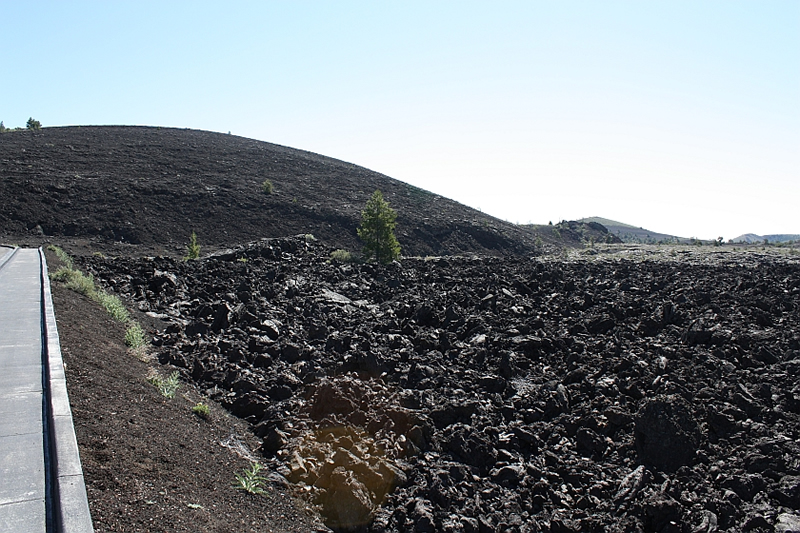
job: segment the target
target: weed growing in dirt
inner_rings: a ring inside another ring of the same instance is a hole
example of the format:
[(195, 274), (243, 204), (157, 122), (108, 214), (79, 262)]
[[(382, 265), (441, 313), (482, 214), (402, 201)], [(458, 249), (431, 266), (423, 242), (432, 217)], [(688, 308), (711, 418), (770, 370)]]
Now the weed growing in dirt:
[[(86, 276), (79, 270), (75, 269), (71, 257), (60, 248), (51, 245), (47, 248), (54, 252), (64, 265), (51, 275), (52, 280), (62, 282), (66, 288), (88, 297), (101, 305), (110, 316), (116, 321), (127, 324), (124, 340), (125, 344), (141, 359), (146, 355), (145, 347), (147, 343), (142, 328), (136, 321), (131, 319), (130, 314), (121, 300), (118, 296), (110, 294), (95, 286), (92, 276)], [(177, 375), (175, 387), (177, 390)]]
[(50, 272), (49, 276), (52, 281), (58, 281), (64, 283), (68, 281), (71, 277), (73, 271), (69, 268), (65, 267), (61, 267), (54, 272)]
[(90, 297), (102, 305), (104, 308), (113, 319), (119, 322), (126, 322), (130, 321), (130, 315), (122, 302), (117, 296), (109, 294), (102, 290), (95, 290), (94, 295)]
[(57, 246), (49, 245), (47, 249), (55, 253), (55, 254), (65, 267), (69, 269), (74, 269), (74, 265), (71, 257), (64, 250)]
[(73, 291), (93, 299), (96, 290), (92, 276), (85, 276), (81, 271), (72, 269), (65, 267), (60, 267), (50, 278), (54, 280), (63, 282), (66, 288)]
[(63, 282), (66, 288), (86, 296), (100, 304), (113, 319), (128, 325), (125, 335), (124, 342), (129, 347), (138, 355), (143, 355), (146, 344), (144, 333), (140, 325), (131, 318), (129, 313), (120, 298), (96, 287), (93, 280), (92, 276), (87, 276), (75, 268), (71, 257), (60, 248), (52, 245), (47, 248), (54, 252), (64, 265), (51, 275), (52, 280)]
[(262, 467), (259, 463), (253, 462), (250, 468), (244, 470), (242, 474), (235, 474), (236, 480), (233, 485), (237, 490), (242, 490), (255, 495), (265, 494), (266, 492), (262, 485), (267, 479), (259, 474), (262, 468)]
[(161, 395), (167, 398), (174, 398), (175, 395), (179, 386), (179, 373), (175, 371), (165, 378), (157, 374), (152, 375), (148, 380), (148, 381), (155, 386)]
[(140, 350), (144, 347), (146, 343), (143, 329), (141, 327), (136, 321), (130, 321), (125, 334), (125, 344), (133, 350)]
[(187, 254), (184, 258), (184, 260), (195, 260), (199, 258), (200, 252), (200, 246), (197, 242), (197, 236), (195, 232), (192, 232), (189, 243), (186, 248)]
[(274, 190), (274, 187), (272, 182), (268, 179), (267, 179), (262, 182), (261, 187), (263, 193), (268, 194), (272, 194)]
[(200, 402), (195, 405), (192, 409), (192, 412), (201, 418), (205, 420), (209, 419), (210, 413), (210, 409), (208, 405), (204, 403)]

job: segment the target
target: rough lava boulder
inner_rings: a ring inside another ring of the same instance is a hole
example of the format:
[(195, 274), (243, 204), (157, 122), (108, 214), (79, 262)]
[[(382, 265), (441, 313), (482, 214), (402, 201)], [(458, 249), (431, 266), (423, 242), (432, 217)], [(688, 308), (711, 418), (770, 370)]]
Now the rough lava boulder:
[(557, 532), (634, 532), (793, 531), (800, 511), (800, 265), (793, 257), (753, 252), (656, 251), (569, 259), (466, 257), (410, 259), (384, 266), (330, 262), (330, 247), (300, 238), (264, 240), (193, 262), (157, 257), (132, 260), (88, 256), (79, 263), (101, 283), (120, 294), (154, 322), (153, 351), (161, 362), (175, 367), (204, 393), (247, 421), (263, 442), (264, 461), (318, 507), (329, 527), (338, 531)]

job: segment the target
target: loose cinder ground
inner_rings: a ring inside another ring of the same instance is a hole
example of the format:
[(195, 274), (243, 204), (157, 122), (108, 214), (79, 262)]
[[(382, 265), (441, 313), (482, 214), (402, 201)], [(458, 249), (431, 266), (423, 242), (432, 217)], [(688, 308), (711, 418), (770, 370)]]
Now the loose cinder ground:
[[(114, 321), (94, 302), (54, 283), (53, 296), (66, 369), (68, 388), (95, 531), (132, 532), (160, 532), (197, 531), (308, 532), (319, 528), (311, 512), (284, 487), (270, 482), (265, 495), (255, 496), (234, 489), (235, 473), (249, 466), (250, 460), (235, 451), (237, 438), (250, 451), (257, 446), (244, 424), (212, 405), (212, 415), (204, 421), (190, 411), (201, 398), (185, 383), (173, 399), (164, 398), (146, 379), (151, 367), (128, 352), (124, 344), (125, 326)], [(48, 252), (48, 262), (57, 262)]]

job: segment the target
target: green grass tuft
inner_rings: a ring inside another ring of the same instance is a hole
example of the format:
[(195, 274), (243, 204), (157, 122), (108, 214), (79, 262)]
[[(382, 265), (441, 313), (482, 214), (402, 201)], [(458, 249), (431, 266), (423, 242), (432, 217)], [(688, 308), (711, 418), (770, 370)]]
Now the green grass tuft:
[(134, 321), (130, 321), (125, 334), (125, 344), (130, 348), (134, 350), (141, 350), (146, 344), (144, 332), (140, 325)]
[(68, 289), (96, 300), (95, 295), (96, 290), (92, 276), (86, 276), (81, 271), (75, 270), (71, 270), (65, 282), (65, 287)]
[(61, 248), (53, 245), (49, 245), (47, 250), (53, 251), (58, 258), (63, 264), (67, 268), (71, 270), (74, 269), (72, 258)]
[(175, 395), (180, 385), (179, 380), (179, 373), (175, 371), (165, 378), (156, 374), (149, 378), (148, 381), (155, 386), (161, 395), (167, 398), (174, 398)]
[(201, 418), (208, 419), (210, 415), (210, 409), (208, 405), (204, 403), (200, 402), (195, 405), (192, 409), (192, 412)]
[(238, 490), (242, 490), (251, 494), (257, 494), (255, 495), (265, 494), (266, 492), (262, 485), (266, 482), (266, 478), (265, 478), (259, 474), (262, 468), (262, 467), (259, 463), (253, 462), (250, 468), (244, 470), (242, 474), (235, 474), (236, 480), (233, 485)]
[(351, 263), (356, 262), (356, 259), (351, 252), (341, 249), (337, 249), (330, 254), (330, 258), (331, 262), (344, 263)]
[(93, 299), (102, 305), (104, 308), (113, 319), (119, 322), (127, 322), (130, 320), (130, 316), (122, 301), (115, 295), (110, 294), (102, 290), (96, 290)]
[(51, 280), (55, 281), (64, 282), (68, 281), (71, 277), (74, 271), (66, 267), (60, 267), (57, 271), (49, 273)]

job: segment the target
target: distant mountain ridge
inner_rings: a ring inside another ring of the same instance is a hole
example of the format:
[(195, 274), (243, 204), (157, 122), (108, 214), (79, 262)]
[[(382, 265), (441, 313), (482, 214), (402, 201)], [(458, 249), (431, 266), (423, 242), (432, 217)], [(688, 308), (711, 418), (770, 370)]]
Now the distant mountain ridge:
[(690, 242), (692, 239), (657, 232), (616, 221), (600, 217), (589, 217), (578, 220), (579, 222), (590, 223), (598, 223), (602, 225), (607, 229), (609, 233), (617, 237), (626, 243), (641, 243), (645, 244), (668, 243), (677, 243)]
[(749, 233), (733, 238), (731, 242), (738, 243), (757, 243), (766, 241), (770, 243), (781, 243), (793, 241), (800, 241), (800, 234), (782, 234), (760, 235)]
[[(607, 228), (610, 234), (617, 236), (625, 243), (643, 243), (647, 244), (668, 243), (688, 243), (698, 240), (694, 238), (686, 238), (657, 232), (601, 217), (589, 217), (578, 220), (588, 224), (592, 222), (601, 224)], [(728, 241), (734, 243), (761, 243), (765, 241), (773, 243), (800, 242), (800, 234), (779, 234), (761, 235), (746, 233)]]

